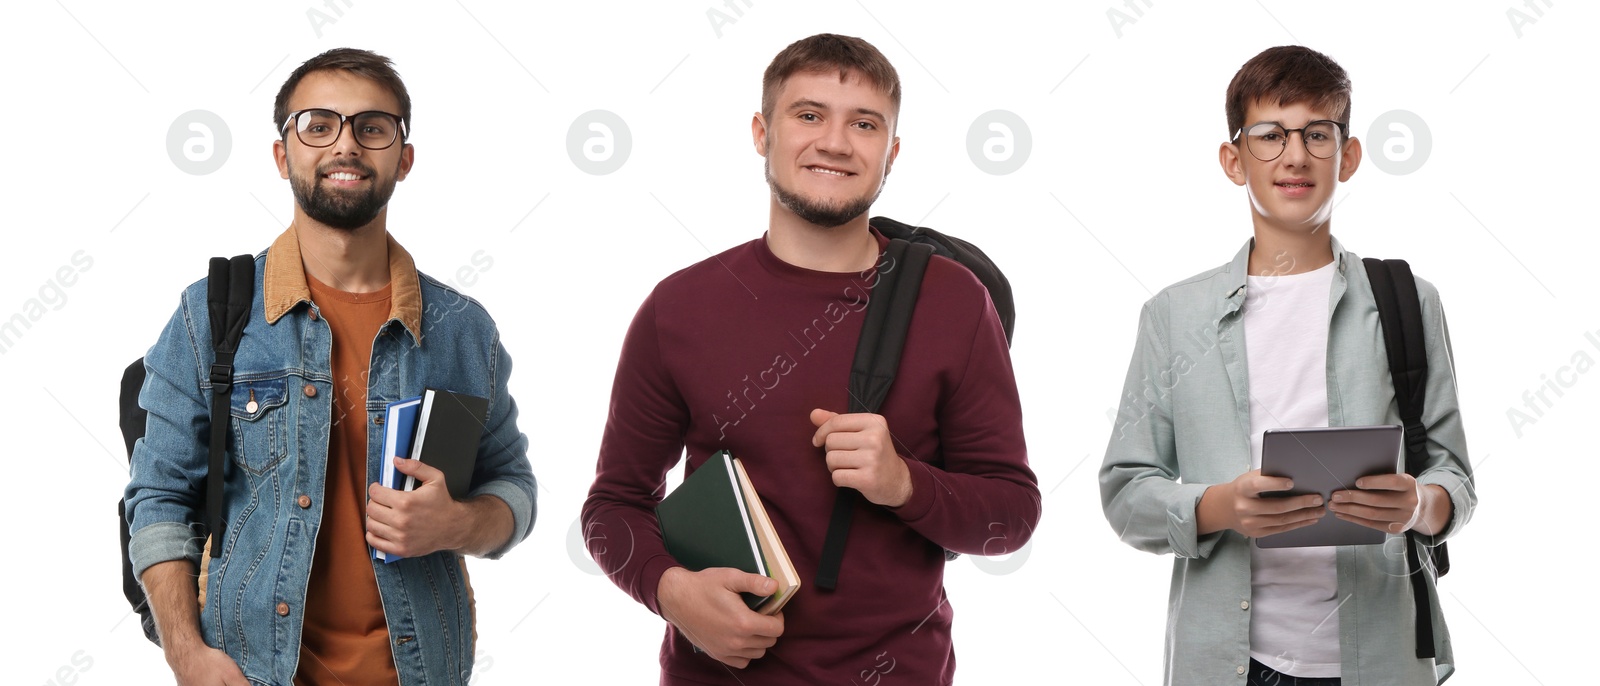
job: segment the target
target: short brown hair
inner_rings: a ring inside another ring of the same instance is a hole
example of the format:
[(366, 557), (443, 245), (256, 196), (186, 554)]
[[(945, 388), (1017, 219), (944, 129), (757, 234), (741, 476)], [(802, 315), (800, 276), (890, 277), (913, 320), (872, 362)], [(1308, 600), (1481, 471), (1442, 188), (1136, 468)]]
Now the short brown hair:
[(776, 104), (776, 99), (785, 81), (794, 74), (804, 72), (824, 72), (837, 69), (842, 83), (850, 72), (857, 72), (889, 97), (894, 113), (898, 113), (901, 100), (901, 85), (897, 72), (881, 52), (861, 38), (831, 34), (817, 34), (792, 43), (776, 56), (766, 70), (763, 78), (762, 115), (770, 119)]
[(399, 114), (408, 132), (411, 125), (411, 103), (406, 87), (389, 59), (370, 51), (352, 48), (335, 48), (309, 59), (292, 72), (277, 94), (273, 110), (274, 126), (282, 136), (286, 134), (284, 127), (288, 114), (288, 102), (294, 90), (305, 76), (315, 71), (342, 70), (372, 80), (388, 88), (397, 99), (400, 109)]
[(1227, 90), (1225, 107), (1230, 138), (1243, 127), (1246, 109), (1253, 102), (1273, 102), (1279, 106), (1307, 103), (1315, 109), (1330, 113), (1336, 121), (1348, 125), (1351, 114), (1351, 83), (1344, 69), (1326, 54), (1301, 46), (1280, 46), (1267, 49), (1246, 62), (1234, 76)]

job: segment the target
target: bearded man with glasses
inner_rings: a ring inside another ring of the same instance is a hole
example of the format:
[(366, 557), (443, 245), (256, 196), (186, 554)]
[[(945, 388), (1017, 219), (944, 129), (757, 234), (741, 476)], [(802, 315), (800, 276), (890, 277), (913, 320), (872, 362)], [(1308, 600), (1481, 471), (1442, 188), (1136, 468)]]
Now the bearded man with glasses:
[[(386, 206), (397, 184), (412, 168), (409, 95), (389, 60), (371, 52), (337, 48), (305, 62), (293, 72), (275, 99), (273, 156), (295, 199), (293, 221), (265, 253), (255, 258), (255, 291), (234, 364), (228, 446), (223, 474), (207, 474), (212, 348), (205, 279), (185, 289), (179, 308), (148, 355), (139, 404), (150, 412), (145, 437), (136, 444), (126, 496), (131, 561), (150, 601), (165, 656), (179, 684), (456, 684), (470, 681), (474, 657), (474, 604), (463, 555), (498, 558), (528, 535), (534, 520), (536, 487), (508, 385), (511, 363), (493, 321), (480, 305), (422, 273), (386, 228)], [(416, 478), (417, 488), (401, 492), (376, 484), (384, 455), (386, 404), (419, 395), (428, 386), (489, 399), (467, 498), (453, 499), (439, 470), (412, 460), (396, 459), (398, 472)], [(223, 479), (222, 529), (204, 538), (197, 506), (205, 479)], [(374, 550), (400, 560), (378, 563)]]

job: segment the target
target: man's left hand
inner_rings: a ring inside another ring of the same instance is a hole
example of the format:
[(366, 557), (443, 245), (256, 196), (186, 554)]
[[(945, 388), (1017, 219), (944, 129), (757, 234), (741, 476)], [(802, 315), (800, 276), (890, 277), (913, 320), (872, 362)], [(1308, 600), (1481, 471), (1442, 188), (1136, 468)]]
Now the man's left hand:
[(836, 486), (857, 489), (869, 502), (888, 507), (900, 507), (910, 500), (913, 489), (909, 468), (896, 451), (885, 418), (880, 415), (867, 413), (841, 414), (815, 408), (810, 414), (810, 421), (818, 428), (813, 438), (813, 446), (826, 448), (826, 464)]
[(366, 526), (366, 541), (374, 548), (387, 554), (409, 557), (418, 557), (442, 550), (453, 550), (459, 547), (459, 526), (469, 521), (465, 505), (451, 498), (442, 471), (414, 459), (397, 458), (394, 463), (401, 474), (417, 478), (418, 484), (412, 491), (400, 491), (374, 483), (369, 485)]
[[(1334, 491), (1328, 507), (1340, 519), (1392, 534), (1398, 534), (1415, 528), (1427, 533), (1436, 527), (1424, 526), (1425, 520), (1441, 518), (1427, 516), (1440, 506), (1433, 503), (1443, 493), (1440, 488), (1425, 489), (1408, 473), (1369, 476), (1358, 479), (1354, 490)], [(1444, 503), (1448, 503), (1448, 496), (1443, 496)]]

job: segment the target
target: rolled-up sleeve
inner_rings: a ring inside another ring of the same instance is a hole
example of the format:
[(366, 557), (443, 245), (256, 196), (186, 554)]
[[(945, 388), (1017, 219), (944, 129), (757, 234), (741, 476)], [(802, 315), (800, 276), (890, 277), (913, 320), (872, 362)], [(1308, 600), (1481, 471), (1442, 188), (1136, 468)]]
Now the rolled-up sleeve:
[(191, 316), (187, 292), (158, 340), (144, 358), (146, 376), (139, 395), (139, 405), (148, 412), (145, 436), (136, 442), (130, 460), (130, 480), (125, 490), (126, 516), (131, 534), (129, 555), (136, 578), (152, 565), (171, 560), (187, 558), (197, 561), (203, 544), (199, 507), (207, 469), (209, 424), (209, 403), (200, 383), (200, 362), (195, 341), (202, 337), (209, 341), (209, 324)]
[(484, 556), (490, 559), (498, 559), (528, 536), (536, 519), (537, 505), (537, 486), (527, 454), (528, 439), (517, 427), (518, 409), (508, 390), (512, 362), (497, 333), (493, 345), (494, 390), (490, 405), (485, 437), (481, 442), (475, 470), (474, 486), (469, 497), (491, 495), (505, 502), (513, 516), (513, 533), (504, 545)]

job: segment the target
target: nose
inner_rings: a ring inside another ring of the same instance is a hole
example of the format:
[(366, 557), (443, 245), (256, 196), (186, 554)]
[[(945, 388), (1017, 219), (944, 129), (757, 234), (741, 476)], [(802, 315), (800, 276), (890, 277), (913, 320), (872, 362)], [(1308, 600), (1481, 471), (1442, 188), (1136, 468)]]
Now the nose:
[(360, 156), (362, 149), (356, 140), (355, 121), (344, 121), (341, 126), (340, 130), (331, 148), (333, 153), (337, 155)]
[(819, 152), (835, 155), (848, 155), (852, 150), (850, 138), (847, 130), (848, 122), (830, 122), (824, 129), (814, 144)]
[(1279, 161), (1288, 166), (1302, 167), (1308, 164), (1310, 156), (1304, 138), (1304, 131), (1294, 131), (1287, 134), (1285, 142), (1285, 147)]

